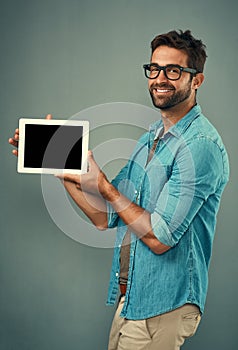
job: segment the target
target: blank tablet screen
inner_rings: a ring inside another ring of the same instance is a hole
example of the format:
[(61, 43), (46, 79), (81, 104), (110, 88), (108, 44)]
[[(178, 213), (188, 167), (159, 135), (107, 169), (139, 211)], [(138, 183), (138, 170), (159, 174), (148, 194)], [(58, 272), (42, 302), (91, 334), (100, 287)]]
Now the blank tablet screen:
[[(25, 148), (24, 167), (41, 168), (43, 164), (43, 168), (70, 169), (81, 169), (82, 151), (82, 136), (83, 126), (75, 126), (39, 125), (29, 124), (25, 126)], [(73, 147), (69, 150), (67, 158), (64, 157), (66, 145), (69, 145), (73, 140)], [(50, 141), (53, 142), (52, 147), (56, 152), (49, 151), (46, 153), (47, 146), (49, 145)], [(60, 137), (57, 137), (51, 141), (54, 134), (60, 128)]]
[[(49, 121), (49, 124), (43, 124), (24, 122), (20, 129), (20, 141), (22, 141), (21, 147), (19, 147), (20, 155), (18, 170), (20, 172), (37, 172), (54, 173), (58, 170), (73, 170), (81, 172), (86, 156), (85, 152), (87, 152), (87, 141), (85, 145), (85, 131), (84, 129), (85, 125), (80, 125), (58, 124), (54, 119), (53, 123)], [(21, 140), (21, 136), (24, 136), (24, 140)]]

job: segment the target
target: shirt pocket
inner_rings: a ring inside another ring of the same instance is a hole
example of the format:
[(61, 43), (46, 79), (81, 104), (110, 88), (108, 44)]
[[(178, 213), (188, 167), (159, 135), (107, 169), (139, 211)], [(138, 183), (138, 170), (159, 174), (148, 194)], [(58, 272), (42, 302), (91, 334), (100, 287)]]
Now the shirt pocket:
[(158, 200), (159, 196), (165, 185), (168, 181), (171, 175), (172, 170), (172, 166), (170, 165), (158, 164), (152, 162), (146, 174), (146, 180), (143, 187), (144, 187), (144, 195), (147, 199), (150, 210), (151, 211), (153, 211), (155, 207)]

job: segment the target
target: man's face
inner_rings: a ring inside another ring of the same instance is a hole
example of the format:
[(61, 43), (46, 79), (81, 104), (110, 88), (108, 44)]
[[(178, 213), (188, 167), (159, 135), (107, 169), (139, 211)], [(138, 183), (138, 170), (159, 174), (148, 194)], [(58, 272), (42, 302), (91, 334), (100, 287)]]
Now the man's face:
[[(162, 110), (167, 110), (189, 99), (194, 97), (195, 92), (191, 88), (191, 74), (183, 71), (179, 80), (173, 81), (167, 79), (163, 71), (161, 69), (159, 76), (155, 79), (148, 79), (148, 84), (149, 90), (154, 106)], [(172, 48), (165, 46), (159, 46), (153, 53), (151, 59), (151, 63), (156, 63), (161, 66), (165, 66), (169, 64), (175, 64), (179, 65), (183, 67), (187, 67), (187, 55), (182, 51)]]

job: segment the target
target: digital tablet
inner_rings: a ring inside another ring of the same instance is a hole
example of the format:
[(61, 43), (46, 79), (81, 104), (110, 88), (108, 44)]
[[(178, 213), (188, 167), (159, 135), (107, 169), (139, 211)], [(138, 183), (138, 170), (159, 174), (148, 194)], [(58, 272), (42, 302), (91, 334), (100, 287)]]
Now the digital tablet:
[(87, 158), (89, 135), (89, 121), (71, 120), (59, 120), (35, 119), (19, 118), (19, 136), (17, 172), (22, 173), (55, 174), (60, 173), (82, 174), (87, 172)]

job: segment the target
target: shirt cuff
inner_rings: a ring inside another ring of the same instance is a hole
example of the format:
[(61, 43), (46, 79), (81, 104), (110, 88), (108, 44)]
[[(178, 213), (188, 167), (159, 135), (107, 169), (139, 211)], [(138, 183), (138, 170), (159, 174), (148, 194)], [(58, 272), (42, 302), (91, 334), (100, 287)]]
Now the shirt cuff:
[(158, 240), (162, 243), (166, 245), (171, 247), (175, 245), (176, 244), (174, 241), (170, 231), (165, 221), (161, 216), (161, 215), (156, 212), (153, 212), (151, 215), (151, 222), (152, 230)]

